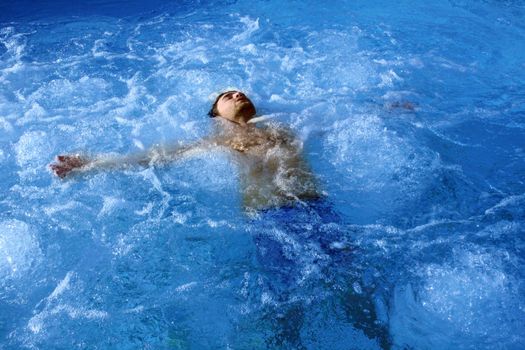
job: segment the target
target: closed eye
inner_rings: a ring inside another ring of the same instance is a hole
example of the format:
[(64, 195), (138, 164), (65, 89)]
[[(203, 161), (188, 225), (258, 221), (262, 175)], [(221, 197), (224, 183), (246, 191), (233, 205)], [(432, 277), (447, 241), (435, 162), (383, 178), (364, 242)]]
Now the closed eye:
[(227, 100), (232, 98), (233, 94), (233, 92), (229, 92), (231, 93), (226, 93), (223, 97), (223, 99)]

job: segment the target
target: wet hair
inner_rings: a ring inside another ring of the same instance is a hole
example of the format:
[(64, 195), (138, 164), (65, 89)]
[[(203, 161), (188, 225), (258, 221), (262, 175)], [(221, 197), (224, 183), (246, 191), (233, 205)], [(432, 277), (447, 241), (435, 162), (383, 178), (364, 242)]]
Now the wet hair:
[(220, 98), (227, 93), (231, 92), (235, 92), (237, 90), (231, 90), (220, 93), (218, 96), (217, 96), (208, 114), (209, 117), (213, 118), (219, 115), (218, 109), (217, 108), (217, 104)]

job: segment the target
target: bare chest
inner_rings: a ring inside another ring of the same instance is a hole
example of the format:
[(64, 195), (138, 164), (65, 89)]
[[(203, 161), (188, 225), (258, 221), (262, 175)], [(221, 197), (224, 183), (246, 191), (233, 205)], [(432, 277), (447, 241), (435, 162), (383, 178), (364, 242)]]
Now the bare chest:
[(275, 149), (279, 149), (286, 146), (287, 142), (284, 138), (273, 133), (257, 131), (259, 132), (240, 133), (229, 135), (225, 138), (225, 145), (232, 149), (241, 153), (257, 155), (261, 155)]

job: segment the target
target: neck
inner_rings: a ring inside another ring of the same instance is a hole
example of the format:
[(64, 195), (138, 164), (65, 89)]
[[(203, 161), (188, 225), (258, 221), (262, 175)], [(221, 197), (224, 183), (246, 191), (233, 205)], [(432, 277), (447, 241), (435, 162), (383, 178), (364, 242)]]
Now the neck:
[(234, 118), (234, 122), (242, 126), (247, 126), (247, 125), (252, 117), (254, 116), (252, 115), (249, 116), (241, 115), (236, 118)]
[(236, 117), (231, 119), (222, 117), (218, 116), (221, 120), (225, 120), (231, 123), (238, 125), (242, 127), (246, 127), (248, 126), (251, 119), (250, 117), (240, 116)]
[(218, 117), (218, 119), (223, 127), (229, 126), (245, 128), (249, 127), (251, 125), (242, 120), (233, 120), (220, 117)]

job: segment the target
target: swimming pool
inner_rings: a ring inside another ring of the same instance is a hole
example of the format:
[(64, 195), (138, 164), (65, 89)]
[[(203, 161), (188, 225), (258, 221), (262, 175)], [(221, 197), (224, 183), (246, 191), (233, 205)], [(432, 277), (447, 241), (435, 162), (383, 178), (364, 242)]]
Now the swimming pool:
[[(0, 348), (69, 349), (73, 348), (164, 349), (381, 349), (520, 349), (525, 347), (524, 271), (525, 175), (525, 4), (521, 1), (372, 2), (182, 1), (175, 3), (99, 0), (92, 2), (3, 2), (0, 10)], [(208, 134), (212, 123), (206, 115), (215, 92), (231, 87), (242, 89), (252, 98), (261, 113), (289, 126), (303, 143), (304, 153), (326, 194), (326, 202), (315, 204), (315, 215), (307, 208), (286, 209), (252, 218), (243, 213), (239, 197), (238, 171), (228, 152), (209, 152), (162, 167), (87, 174), (64, 181), (54, 178), (46, 167), (58, 153), (134, 153), (158, 143), (189, 143)]]

